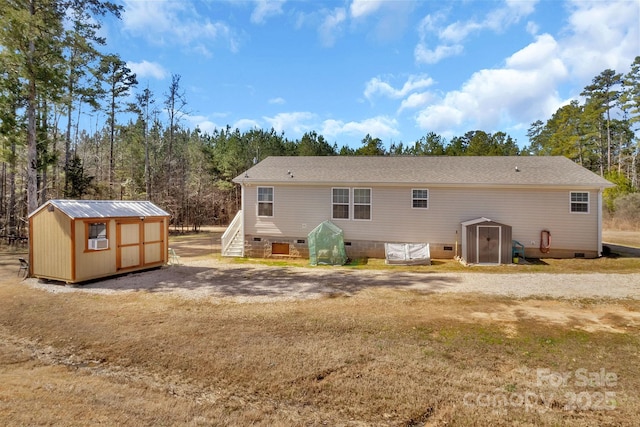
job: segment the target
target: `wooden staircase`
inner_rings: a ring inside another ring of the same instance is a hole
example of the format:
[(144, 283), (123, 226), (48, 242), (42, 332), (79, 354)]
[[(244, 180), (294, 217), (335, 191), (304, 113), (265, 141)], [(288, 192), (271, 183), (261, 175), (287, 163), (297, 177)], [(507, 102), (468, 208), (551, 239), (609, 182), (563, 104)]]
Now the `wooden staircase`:
[(244, 236), (242, 230), (242, 211), (239, 210), (233, 220), (227, 228), (221, 239), (221, 255), (228, 257), (244, 257)]

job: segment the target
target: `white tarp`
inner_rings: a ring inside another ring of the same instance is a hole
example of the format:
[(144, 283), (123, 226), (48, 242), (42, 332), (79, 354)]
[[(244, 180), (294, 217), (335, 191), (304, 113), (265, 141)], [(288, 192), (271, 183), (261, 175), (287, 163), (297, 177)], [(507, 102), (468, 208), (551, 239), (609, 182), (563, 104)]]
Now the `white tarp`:
[(407, 265), (415, 265), (419, 264), (424, 265), (431, 265), (429, 245), (428, 243), (385, 243), (386, 264)]

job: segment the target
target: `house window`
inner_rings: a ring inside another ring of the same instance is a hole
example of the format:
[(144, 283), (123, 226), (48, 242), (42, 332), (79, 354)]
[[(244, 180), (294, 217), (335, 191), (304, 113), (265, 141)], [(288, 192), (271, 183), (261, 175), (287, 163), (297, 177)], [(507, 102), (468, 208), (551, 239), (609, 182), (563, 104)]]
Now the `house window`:
[(570, 192), (570, 211), (573, 213), (589, 213), (589, 192)]
[(268, 217), (272, 217), (273, 215), (274, 190), (273, 187), (258, 187), (258, 216)]
[(332, 188), (332, 219), (349, 219), (349, 204), (350, 206), (349, 188)]
[(429, 194), (428, 189), (412, 189), (412, 208), (421, 208), (428, 209), (428, 204)]
[(353, 191), (354, 215), (354, 220), (371, 220), (371, 189), (359, 188), (355, 188)]

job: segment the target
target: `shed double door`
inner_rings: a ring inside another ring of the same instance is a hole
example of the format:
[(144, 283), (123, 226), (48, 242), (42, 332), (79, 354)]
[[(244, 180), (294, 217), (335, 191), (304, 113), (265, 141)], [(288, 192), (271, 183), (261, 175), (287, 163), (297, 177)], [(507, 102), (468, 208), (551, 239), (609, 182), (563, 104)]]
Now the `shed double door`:
[(163, 252), (164, 242), (164, 234), (162, 231), (162, 221), (127, 220), (116, 222), (116, 262), (117, 270), (121, 270), (140, 267), (164, 262)]
[(481, 225), (477, 227), (477, 262), (480, 264), (500, 264), (501, 256), (501, 228), (498, 226), (485, 226)]

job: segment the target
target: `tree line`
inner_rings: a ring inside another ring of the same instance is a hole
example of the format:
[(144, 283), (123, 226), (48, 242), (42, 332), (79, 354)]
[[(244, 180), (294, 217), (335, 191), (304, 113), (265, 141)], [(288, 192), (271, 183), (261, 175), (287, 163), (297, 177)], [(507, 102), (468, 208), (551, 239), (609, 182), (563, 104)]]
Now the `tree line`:
[[(617, 201), (638, 190), (638, 144), (637, 128), (640, 117), (640, 57), (636, 58), (629, 73), (624, 75), (606, 69), (583, 90), (584, 103), (576, 101), (562, 107), (547, 120), (534, 122), (528, 131), (529, 145), (521, 148), (513, 138), (504, 132), (471, 131), (448, 140), (431, 132), (412, 143), (393, 143), (387, 148), (380, 138), (366, 134), (358, 148), (332, 144), (314, 130), (297, 139), (290, 139), (274, 130), (255, 129), (244, 131), (227, 127), (210, 133), (184, 126), (181, 119), (188, 113), (188, 101), (182, 88), (181, 76), (174, 74), (165, 93), (159, 98), (147, 88), (140, 88), (136, 76), (118, 55), (102, 52), (107, 41), (99, 35), (100, 19), (108, 15), (120, 17), (122, 6), (99, 0), (9, 0), (0, 4), (3, 25), (0, 29), (0, 136), (1, 145), (0, 235), (25, 235), (28, 214), (51, 198), (151, 200), (171, 213), (173, 226), (194, 229), (204, 224), (227, 223), (240, 207), (240, 190), (231, 180), (262, 159), (274, 155), (409, 155), (564, 155), (619, 185), (608, 193), (607, 205), (612, 212)], [(106, 121), (102, 128), (84, 129), (79, 125), (82, 112), (105, 115)]]

